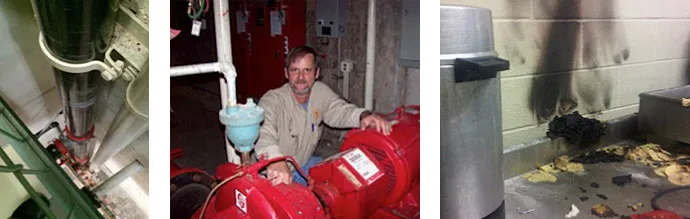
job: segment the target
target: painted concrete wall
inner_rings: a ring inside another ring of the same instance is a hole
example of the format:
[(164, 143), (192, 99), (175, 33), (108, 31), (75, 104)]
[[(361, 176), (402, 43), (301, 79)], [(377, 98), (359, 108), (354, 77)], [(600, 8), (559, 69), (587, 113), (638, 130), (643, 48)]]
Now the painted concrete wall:
[(511, 69), (501, 74), (504, 146), (517, 144), (545, 136), (548, 121), (554, 116), (575, 111), (605, 120), (638, 112), (639, 94), (643, 92), (690, 84), (690, 1), (680, 0), (613, 0), (609, 1), (589, 0), (530, 0), (522, 1), (500, 0), (441, 0), (442, 4), (464, 5), (488, 8), (492, 10), (495, 44), (495, 49), (499, 56), (510, 61)]
[[(419, 69), (400, 67), (398, 61), (400, 48), (402, 21), (402, 0), (392, 0), (390, 1), (377, 1), (376, 46), (376, 59), (374, 95), (374, 110), (378, 112), (387, 113), (404, 104), (419, 104)], [(342, 95), (342, 75), (339, 71), (338, 56), (338, 46), (340, 42), (340, 59), (352, 61), (354, 69), (350, 74), (349, 98), (351, 102), (360, 106), (364, 106), (364, 88), (366, 64), (367, 17), (368, 0), (347, 0), (347, 10), (346, 35), (339, 40), (335, 38), (322, 38), (316, 37), (316, 26), (315, 9), (317, 0), (307, 0), (307, 43), (313, 46), (326, 56), (322, 61), (321, 81), (327, 84), (338, 93)]]

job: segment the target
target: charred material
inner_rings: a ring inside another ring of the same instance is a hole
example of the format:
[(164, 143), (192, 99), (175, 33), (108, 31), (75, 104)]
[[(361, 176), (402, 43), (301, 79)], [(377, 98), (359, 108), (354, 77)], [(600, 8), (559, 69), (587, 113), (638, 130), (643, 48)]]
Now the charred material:
[(620, 187), (622, 187), (627, 184), (631, 182), (632, 182), (632, 176), (631, 174), (627, 174), (627, 175), (616, 176), (612, 178), (612, 183)]
[(598, 143), (600, 139), (604, 134), (605, 124), (595, 119), (583, 118), (576, 110), (574, 113), (560, 117), (556, 116), (549, 124), (549, 131), (547, 132), (547, 136), (552, 139), (563, 137), (568, 143), (580, 146), (581, 147), (586, 147)]
[(603, 151), (593, 151), (595, 152), (590, 152), (573, 158), (571, 161), (572, 162), (580, 163), (585, 164), (606, 163), (617, 162), (621, 162), (625, 160), (625, 157), (623, 156), (612, 153), (610, 153)]

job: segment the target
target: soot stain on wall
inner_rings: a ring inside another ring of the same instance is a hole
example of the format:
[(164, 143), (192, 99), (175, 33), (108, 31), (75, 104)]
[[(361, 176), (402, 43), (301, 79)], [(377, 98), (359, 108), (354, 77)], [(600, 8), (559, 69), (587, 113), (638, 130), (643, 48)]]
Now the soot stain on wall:
[[(565, 72), (547, 73), (533, 78), (530, 100), (530, 109), (535, 115), (540, 123), (546, 122), (556, 115), (564, 115), (570, 113), (578, 108), (582, 108), (588, 113), (610, 109), (612, 99), (611, 94), (613, 89), (609, 76), (596, 69), (583, 72)], [(607, 64), (598, 62), (597, 57), (599, 51), (595, 49), (597, 45), (592, 42), (585, 42), (582, 53), (584, 57), (577, 57), (578, 40), (593, 39), (592, 37), (579, 37), (582, 24), (572, 25), (565, 23), (554, 22), (550, 28), (546, 45), (542, 53), (542, 58), (538, 70), (542, 72), (567, 71), (581, 68), (576, 64), (577, 58), (582, 58), (584, 66), (594, 68)], [(582, 34), (596, 34), (596, 39), (608, 47), (604, 51), (616, 51), (610, 56), (615, 64), (621, 64), (629, 59), (631, 52), (628, 47), (617, 52), (613, 43), (625, 37), (610, 30), (615, 30), (615, 22), (603, 22), (595, 32), (586, 32)], [(579, 4), (558, 3), (556, 14), (567, 14), (579, 10)], [(613, 3), (602, 1), (600, 5), (603, 14), (613, 14)], [(575, 18), (581, 18), (577, 14)], [(690, 72), (690, 63), (688, 71)]]
[[(571, 74), (553, 73), (547, 73), (533, 79), (530, 98), (530, 109), (536, 116), (540, 123), (546, 122), (554, 115), (561, 100), (567, 100), (568, 105), (577, 105), (577, 102), (570, 98), (571, 82), (572, 78)], [(574, 61), (579, 30), (579, 25), (571, 25), (557, 22), (553, 22), (549, 30), (546, 46), (542, 52), (542, 58), (539, 67), (539, 71), (547, 71), (553, 69), (557, 63), (559, 69), (571, 69), (574, 65)], [(571, 10), (579, 11), (579, 5), (575, 4), (571, 7), (566, 4), (558, 2), (557, 14), (563, 14)]]

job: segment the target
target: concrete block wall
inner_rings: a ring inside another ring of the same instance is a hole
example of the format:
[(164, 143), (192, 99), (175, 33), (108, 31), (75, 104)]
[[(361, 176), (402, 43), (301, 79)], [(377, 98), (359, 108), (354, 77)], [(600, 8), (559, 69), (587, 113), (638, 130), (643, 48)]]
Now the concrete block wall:
[(501, 83), (504, 147), (531, 141), (545, 136), (548, 122), (555, 116), (577, 111), (601, 120), (607, 120), (638, 112), (639, 93), (690, 84), (690, 0), (525, 0), (521, 1), (503, 0), (441, 0), (441, 4), (473, 6), (492, 10), (495, 48), (499, 56), (510, 61), (510, 70), (501, 73)]

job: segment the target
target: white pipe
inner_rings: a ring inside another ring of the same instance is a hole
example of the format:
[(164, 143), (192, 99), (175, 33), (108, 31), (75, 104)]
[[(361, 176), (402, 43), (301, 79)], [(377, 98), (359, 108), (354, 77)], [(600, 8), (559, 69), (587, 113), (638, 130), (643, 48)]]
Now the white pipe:
[(216, 62), (217, 63), (211, 63), (199, 64), (180, 66), (175, 67), (171, 68), (170, 73), (172, 78), (173, 77), (189, 75), (205, 73), (214, 72), (219, 72), (220, 70), (220, 64)]
[(365, 79), (365, 107), (368, 111), (373, 109), (373, 95), (374, 81), (375, 59), (376, 23), (376, 0), (369, 0), (368, 13), (367, 36), (367, 55)]
[(227, 80), (227, 93), (223, 94), (222, 87), (225, 87), (225, 81), (220, 80), (221, 88), (221, 96), (223, 101), (227, 100), (229, 103), (223, 103), (222, 106), (231, 105), (236, 105), (236, 99), (235, 78), (237, 74), (232, 61), (231, 38), (229, 1), (223, 0), (217, 0), (212, 2), (214, 3), (216, 46), (218, 58), (218, 63), (220, 63), (221, 71)]
[[(231, 38), (229, 1), (225, 0), (214, 0), (213, 2), (216, 45), (218, 60), (216, 63), (212, 63), (200, 64), (176, 67), (171, 68), (171, 77), (185, 75), (205, 73), (216, 72), (222, 73), (227, 81), (220, 79), (221, 107), (232, 106), (237, 104), (236, 95), (236, 77), (237, 73), (232, 61), (232, 55)], [(226, 137), (225, 139), (227, 153), (229, 162), (233, 162), (237, 156), (234, 153), (234, 149)]]

